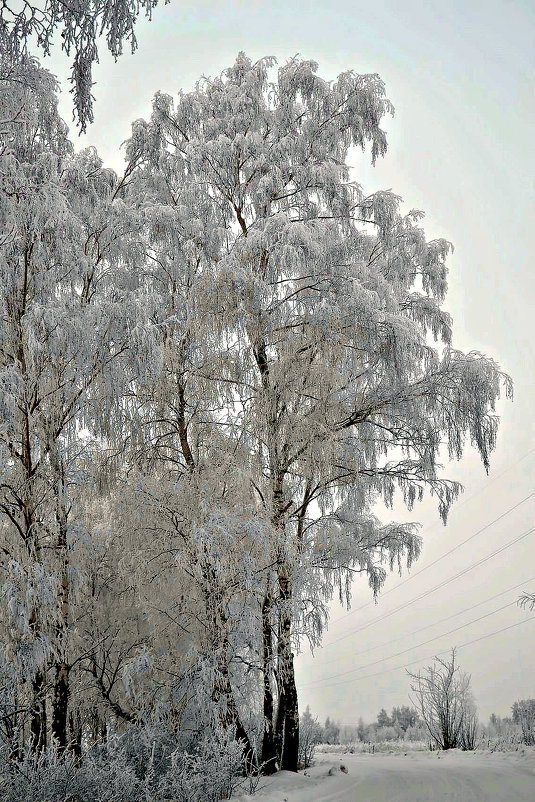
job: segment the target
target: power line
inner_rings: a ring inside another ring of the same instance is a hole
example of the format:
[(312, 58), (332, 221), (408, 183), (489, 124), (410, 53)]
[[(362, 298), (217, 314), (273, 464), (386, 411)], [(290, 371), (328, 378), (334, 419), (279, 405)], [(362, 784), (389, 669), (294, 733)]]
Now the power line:
[[(511, 470), (530, 455), (535, 452), (535, 447), (533, 447), (517, 460), (502, 471), (481, 487), (471, 495), (464, 499), (456, 505), (456, 510), (473, 499), (509, 471)], [(366, 604), (347, 613), (335, 619), (330, 623), (336, 623), (344, 618), (369, 606), (373, 602), (367, 602)], [(384, 592), (383, 596), (395, 590), (411, 578), (409, 576), (405, 581), (400, 583), (396, 586)], [(436, 523), (427, 529), (428, 532), (435, 530), (440, 523)], [(410, 576), (416, 576), (420, 571)], [(427, 569), (423, 567), (422, 571)], [(460, 543), (459, 546), (464, 544)]]
[[(505, 594), (521, 587), (530, 582), (535, 581), (535, 577), (531, 577), (490, 597), (439, 620), (435, 621), (409, 633), (401, 635), (386, 642), (373, 646), (367, 648), (358, 652), (352, 653), (352, 657), (357, 657), (383, 647), (404, 639), (409, 638), (434, 626), (438, 625), (479, 607)], [(326, 666), (335, 662), (340, 663), (340, 658), (327, 661), (319, 661), (319, 665)]]
[(535, 490), (533, 492), (502, 514), (470, 536), (452, 548), (447, 552), (408, 577), (397, 585), (396, 588), (391, 588), (382, 595), (386, 595), (422, 573), (464, 545), (469, 542), (496, 523), (501, 520), (535, 495)]
[(336, 639), (325, 644), (324, 649), (334, 644), (368, 628), (373, 625), (379, 623), (385, 619), (406, 608), (412, 604), (425, 598), (434, 592), (444, 587), (490, 559), (518, 542), (526, 537), (534, 531), (535, 527), (533, 527), (502, 546), (483, 558), (468, 566), (453, 576), (448, 578), (437, 585), (389, 612), (341, 636)]
[[(328, 684), (330, 685), (320, 687), (333, 687), (339, 685), (346, 685), (350, 682), (354, 682), (372, 678), (401, 669), (405, 669), (407, 667), (424, 661), (433, 659), (439, 655), (446, 654), (452, 650), (446, 649), (429, 656), (416, 659), (412, 661), (361, 677), (359, 677)], [(532, 620), (535, 620), (535, 615), (524, 620), (507, 626), (495, 631), (469, 641), (456, 647), (459, 650), (478, 642), (489, 638), (506, 631), (522, 625)], [(308, 687), (306, 686), (300, 685), (299, 687)]]
[(385, 661), (402, 655), (412, 651), (436, 640), (454, 633), (466, 627), (485, 619), (502, 611), (503, 610), (516, 604), (516, 600), (506, 604), (499, 608), (459, 626), (439, 635), (433, 637), (423, 642), (407, 648), (399, 652), (387, 656), (372, 662), (352, 669), (315, 680), (305, 684), (304, 687), (319, 684), (325, 681), (348, 675), (384, 662)]
[(444, 587), (490, 559), (518, 542), (526, 537), (534, 531), (535, 527), (531, 527), (530, 529), (515, 538), (494, 551), (492, 553), (470, 565), (453, 576), (447, 579), (416, 597), (385, 614), (325, 644), (322, 648), (326, 648), (370, 627), (371, 626), (380, 622), (420, 600), (430, 595), (434, 592)]
[[(439, 562), (498, 522), (515, 510), (535, 495), (535, 490), (525, 497), (492, 521), (488, 523), (466, 539), (452, 548), (447, 552), (409, 576), (394, 587), (381, 594), (382, 598), (392, 592), (397, 590), (411, 580)], [(348, 612), (332, 621), (333, 624), (338, 622), (370, 606), (373, 602), (369, 601), (363, 605)], [(535, 448), (523, 456), (527, 457)], [(429, 529), (436, 528), (436, 525)]]

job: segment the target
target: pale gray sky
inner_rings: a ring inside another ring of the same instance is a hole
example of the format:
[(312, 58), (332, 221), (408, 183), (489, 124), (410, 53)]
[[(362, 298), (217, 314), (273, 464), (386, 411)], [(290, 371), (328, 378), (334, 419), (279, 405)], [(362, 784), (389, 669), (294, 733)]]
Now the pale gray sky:
[[(330, 715), (343, 721), (372, 720), (380, 708), (407, 703), (408, 682), (404, 669), (386, 670), (413, 662), (412, 669), (425, 665), (432, 654), (531, 618), (514, 605), (418, 648), (411, 648), (513, 602), (522, 588), (535, 591), (535, 536), (534, 532), (448, 585), (366, 629), (362, 628), (526, 532), (535, 522), (535, 500), (533, 496), (451, 555), (427, 570), (426, 566), (535, 491), (535, 418), (534, 279), (534, 102), (535, 7), (532, 2), (479, 0), (449, 2), (400, 0), (306, 2), (230, 0), (224, 6), (215, 0), (175, 1), (155, 10), (153, 22), (137, 25), (139, 50), (114, 64), (102, 47), (101, 62), (95, 73), (95, 123), (77, 143), (95, 145), (107, 164), (120, 170), (119, 144), (128, 137), (130, 122), (150, 113), (150, 99), (158, 89), (175, 95), (178, 89), (190, 90), (201, 74), (219, 74), (243, 50), (252, 58), (275, 54), (280, 63), (296, 53), (319, 62), (321, 76), (332, 78), (345, 69), (380, 73), (397, 113), (388, 123), (389, 154), (372, 169), (368, 155), (356, 155), (354, 176), (367, 192), (389, 188), (403, 197), (407, 208), (424, 209), (427, 237), (444, 236), (457, 248), (450, 260), (450, 290), (446, 305), (454, 320), (454, 345), (465, 350), (478, 349), (497, 360), (515, 381), (515, 402), (501, 405), (502, 426), (489, 478), (472, 454), (447, 472), (464, 483), (467, 491), (444, 529), (429, 503), (416, 508), (410, 516), (401, 508), (385, 512), (385, 519), (401, 518), (423, 522), (424, 552), (412, 573), (426, 569), (397, 590), (400, 578), (390, 577), (377, 607), (372, 604), (333, 623), (314, 659), (305, 654), (296, 661), (301, 706), (308, 704), (320, 718)], [(461, 649), (459, 663), (470, 672), (482, 719), (494, 711), (505, 716), (515, 699), (535, 696), (535, 620)], [(65, 83), (69, 63), (56, 53), (44, 63)], [(355, 584), (354, 609), (371, 600), (364, 580)], [(485, 603), (442, 623), (434, 623), (480, 602)], [(62, 113), (70, 120), (69, 96), (65, 93)], [(485, 601), (520, 582), (522, 587)], [(334, 604), (333, 619), (345, 614)]]

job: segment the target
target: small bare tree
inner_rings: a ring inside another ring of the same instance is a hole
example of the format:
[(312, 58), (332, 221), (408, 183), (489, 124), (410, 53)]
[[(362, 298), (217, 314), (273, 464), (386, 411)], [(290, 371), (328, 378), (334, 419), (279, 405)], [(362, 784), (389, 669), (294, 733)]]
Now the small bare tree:
[(451, 655), (446, 659), (435, 658), (436, 662), (416, 674), (407, 671), (411, 680), (412, 702), (418, 709), (432, 742), (439, 748), (445, 750), (458, 747), (469, 749), (475, 748), (477, 733), (477, 714), (470, 686), (471, 676), (460, 671), (456, 663), (456, 650), (452, 649)]
[(535, 593), (529, 593), (525, 592), (519, 597), (518, 602), (519, 606), (525, 609), (533, 610), (535, 606)]
[(316, 717), (313, 717), (308, 706), (300, 718), (299, 743), (299, 765), (306, 769), (312, 765), (316, 745), (322, 741), (322, 728)]

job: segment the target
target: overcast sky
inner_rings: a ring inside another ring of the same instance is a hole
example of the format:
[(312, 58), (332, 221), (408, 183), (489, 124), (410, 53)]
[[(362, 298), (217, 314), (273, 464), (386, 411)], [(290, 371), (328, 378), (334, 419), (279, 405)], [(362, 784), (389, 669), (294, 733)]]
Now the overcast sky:
[[(513, 603), (522, 589), (535, 591), (535, 532), (521, 537), (535, 522), (535, 431), (534, 267), (534, 102), (535, 7), (533, 2), (480, 0), (423, 3), (410, 0), (272, 2), (230, 0), (224, 6), (216, 0), (173, 1), (155, 10), (152, 23), (141, 21), (136, 30), (139, 47), (134, 56), (125, 55), (115, 65), (101, 46), (101, 62), (95, 73), (95, 123), (76, 145), (94, 144), (108, 166), (121, 170), (120, 143), (129, 136), (131, 121), (149, 115), (151, 98), (157, 89), (174, 95), (179, 89), (190, 90), (201, 75), (220, 74), (242, 49), (253, 59), (272, 54), (281, 62), (295, 54), (318, 61), (320, 75), (329, 79), (346, 69), (380, 74), (397, 115), (386, 123), (390, 146), (386, 157), (372, 169), (368, 153), (354, 156), (354, 175), (366, 192), (389, 188), (403, 197), (406, 210), (417, 208), (426, 212), (424, 226), (429, 238), (444, 237), (456, 245), (450, 261), (450, 291), (445, 305), (454, 318), (454, 346), (466, 350), (476, 349), (495, 359), (515, 380), (515, 401), (501, 404), (502, 426), (489, 477), (471, 452), (460, 464), (446, 466), (448, 476), (462, 481), (466, 490), (444, 529), (430, 503), (423, 503), (410, 514), (400, 507), (383, 512), (384, 520), (420, 520), (425, 548), (409, 579), (391, 576), (376, 607), (364, 580), (357, 580), (350, 615), (334, 603), (331, 628), (314, 657), (305, 653), (296, 661), (301, 704), (323, 719), (328, 715), (344, 722), (374, 719), (379, 709), (407, 703), (409, 686), (404, 665), (414, 670), (428, 664), (433, 655), (455, 645), (469, 644), (459, 650), (459, 664), (472, 674), (472, 685), (483, 720), (493, 711), (506, 716), (515, 699), (535, 696), (535, 620)], [(69, 62), (56, 53), (44, 62), (66, 86)], [(437, 590), (431, 589), (505, 545), (504, 550)], [(70, 95), (63, 93), (62, 114), (70, 121)], [(472, 535), (476, 537), (443, 559), (439, 558)], [(512, 627), (489, 638), (483, 637), (506, 627)]]

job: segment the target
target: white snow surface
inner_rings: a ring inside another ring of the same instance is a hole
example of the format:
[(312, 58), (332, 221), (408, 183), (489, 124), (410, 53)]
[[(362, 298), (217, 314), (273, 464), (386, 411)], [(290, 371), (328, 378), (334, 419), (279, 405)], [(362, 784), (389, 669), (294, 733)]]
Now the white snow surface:
[[(233, 802), (431, 802), (438, 799), (453, 802), (535, 802), (535, 750), (527, 748), (516, 752), (463, 752), (459, 750), (444, 752), (411, 752), (395, 754), (322, 754), (313, 767), (297, 774), (283, 771), (262, 780), (255, 794), (233, 797)], [(341, 764), (347, 768), (347, 774), (340, 771)]]

